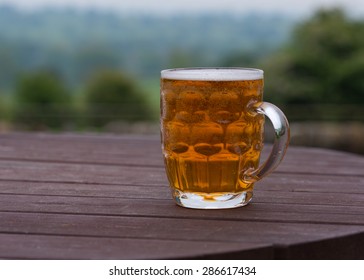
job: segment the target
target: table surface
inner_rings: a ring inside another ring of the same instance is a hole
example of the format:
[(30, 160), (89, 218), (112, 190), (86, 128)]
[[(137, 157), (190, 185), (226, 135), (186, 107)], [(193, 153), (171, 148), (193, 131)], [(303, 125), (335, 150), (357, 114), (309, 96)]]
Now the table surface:
[[(314, 148), (290, 147), (284, 160), (276, 172), (256, 184), (253, 202), (247, 207), (223, 210), (196, 210), (179, 207), (172, 201), (163, 165), (159, 138), (155, 136), (48, 134), (17, 133), (0, 135), (0, 258), (5, 259), (364, 259), (364, 157), (337, 151)], [(264, 159), (268, 151), (263, 152)]]

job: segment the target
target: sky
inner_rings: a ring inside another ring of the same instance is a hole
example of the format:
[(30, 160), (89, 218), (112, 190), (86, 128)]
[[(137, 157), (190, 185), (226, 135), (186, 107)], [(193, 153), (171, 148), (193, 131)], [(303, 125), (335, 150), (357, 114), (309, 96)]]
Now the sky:
[(354, 15), (364, 16), (364, 0), (268, 0), (0, 0), (0, 4), (8, 4), (15, 5), (21, 8), (28, 9), (35, 9), (52, 6), (59, 7), (94, 8), (125, 12), (162, 13), (173, 13), (208, 12), (216, 12), (223, 11), (236, 13), (253, 12), (279, 12), (294, 15), (309, 15), (315, 10), (321, 7), (328, 7), (339, 6), (344, 8), (350, 13)]

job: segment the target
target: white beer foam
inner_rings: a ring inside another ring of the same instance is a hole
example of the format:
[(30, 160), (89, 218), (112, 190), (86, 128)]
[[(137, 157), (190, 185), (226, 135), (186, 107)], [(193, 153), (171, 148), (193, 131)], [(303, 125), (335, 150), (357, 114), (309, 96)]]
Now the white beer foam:
[(264, 70), (249, 68), (181, 68), (179, 69), (169, 69), (161, 71), (161, 77), (165, 79), (182, 80), (210, 81), (232, 81), (241, 80), (239, 81), (248, 80), (254, 80), (263, 79)]

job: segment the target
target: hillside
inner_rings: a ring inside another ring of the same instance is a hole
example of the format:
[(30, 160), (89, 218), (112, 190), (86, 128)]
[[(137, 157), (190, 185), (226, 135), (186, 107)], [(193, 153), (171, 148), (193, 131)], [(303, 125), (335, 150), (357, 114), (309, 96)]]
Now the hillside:
[(166, 17), (141, 14), (125, 15), (88, 10), (80, 11), (68, 9), (60, 10), (44, 10), (26, 13), (7, 6), (1, 6), (0, 11), (0, 88), (11, 88), (19, 74), (36, 69), (43, 68), (57, 72), (70, 86), (76, 86), (85, 81), (92, 72), (101, 68), (121, 69), (135, 76), (156, 77), (162, 68), (183, 66), (222, 66), (234, 55), (247, 53), (255, 58), (263, 56), (279, 46), (288, 38), (294, 20), (276, 15), (249, 14), (240, 16), (233, 16), (226, 14), (184, 15)]

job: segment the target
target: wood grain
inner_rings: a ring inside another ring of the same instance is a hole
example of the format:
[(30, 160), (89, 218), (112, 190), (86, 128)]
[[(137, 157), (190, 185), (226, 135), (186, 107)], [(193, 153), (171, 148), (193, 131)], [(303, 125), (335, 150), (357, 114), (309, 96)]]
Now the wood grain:
[[(283, 162), (276, 172), (256, 184), (253, 203), (243, 208), (211, 211), (186, 209), (176, 206), (172, 201), (164, 170), (159, 138), (154, 136), (51, 134), (16, 133), (0, 135), (0, 258), (5, 259), (217, 259), (364, 259), (364, 239), (364, 157), (348, 153), (314, 148), (290, 147)], [(270, 146), (266, 146), (262, 158), (267, 156)]]

